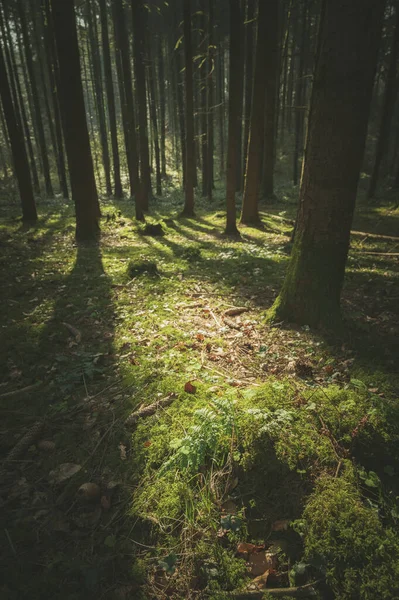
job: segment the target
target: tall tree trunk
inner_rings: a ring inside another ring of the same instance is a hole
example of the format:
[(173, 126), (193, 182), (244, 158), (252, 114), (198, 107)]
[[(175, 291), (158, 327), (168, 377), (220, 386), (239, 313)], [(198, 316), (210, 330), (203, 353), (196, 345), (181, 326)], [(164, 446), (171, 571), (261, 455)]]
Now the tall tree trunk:
[(240, 137), (238, 132), (241, 128), (242, 106), (242, 100), (239, 95), (242, 94), (243, 62), (241, 57), (242, 19), (240, 4), (240, 0), (230, 0), (230, 53), (229, 76), (229, 94), (228, 127), (227, 167), (226, 176), (226, 223), (225, 234), (239, 235), (236, 224), (236, 215), (235, 196), (237, 185), (237, 163), (239, 154), (238, 150)]
[(157, 50), (158, 54), (158, 71), (159, 91), (160, 121), (159, 126), (160, 136), (161, 164), (161, 173), (162, 177), (166, 177), (166, 113), (165, 108), (166, 104), (165, 79), (164, 59), (162, 37), (160, 34), (158, 38)]
[(13, 104), (9, 82), (2, 47), (0, 43), (0, 95), (11, 146), (15, 176), (17, 180), (20, 194), (22, 209), (22, 218), (24, 222), (37, 221), (37, 215), (28, 161), (20, 119), (16, 116), (17, 106)]
[(54, 28), (60, 76), (58, 93), (63, 115), (64, 136), (70, 176), (72, 195), (75, 204), (76, 218), (76, 237), (78, 241), (88, 241), (96, 239), (99, 233), (99, 221), (100, 213), (87, 124), (80, 68), (79, 50), (75, 18), (75, 12), (73, 3), (62, 0), (51, 0), (52, 14), (52, 21)]
[(140, 177), (141, 191), (140, 189), (141, 201), (143, 210), (148, 210), (149, 198), (152, 195), (148, 137), (146, 88), (145, 69), (146, 58), (145, 53), (146, 13), (146, 9), (144, 5), (144, 0), (132, 0), (133, 30), (134, 66), (135, 67), (136, 89), (138, 108), (138, 123), (140, 155)]
[(104, 102), (101, 71), (101, 66), (99, 52), (97, 18), (92, 1), (89, 1), (87, 9), (89, 38), (92, 62), (93, 76), (93, 84), (98, 117), (98, 122), (100, 133), (100, 138), (102, 153), (102, 160), (104, 173), (105, 177), (106, 191), (107, 196), (112, 196), (112, 191), (110, 169), (110, 158), (109, 153), (107, 131)]
[(206, 15), (205, 4), (205, 0), (201, 0), (200, 5), (201, 18), (200, 23), (200, 30), (201, 34), (199, 50), (201, 56), (200, 75), (200, 103), (199, 108), (201, 129), (200, 129), (202, 168), (202, 196), (206, 198), (208, 191), (208, 169), (209, 165), (208, 156), (208, 121), (207, 114), (208, 110), (207, 101), (207, 77), (208, 73), (207, 54), (208, 54), (206, 46), (207, 42), (207, 20), (209, 25), (209, 15)]
[[(184, 104), (183, 83), (181, 74), (182, 72), (182, 60), (180, 50), (180, 48), (175, 48), (173, 60), (174, 62), (174, 78), (176, 89), (176, 94), (178, 118), (179, 124), (180, 140), (182, 163), (182, 176), (183, 186), (185, 189), (186, 175), (186, 132), (184, 108)], [(175, 24), (178, 22), (175, 19)]]
[(213, 32), (214, 24), (214, 0), (208, 0), (208, 29), (209, 33), (208, 46), (208, 65), (207, 88), (207, 120), (208, 142), (208, 154), (207, 152), (208, 162), (207, 195), (209, 200), (212, 200), (214, 176), (214, 89), (213, 76), (215, 60), (214, 57), (214, 36)]
[(150, 115), (152, 126), (152, 137), (154, 145), (156, 173), (156, 192), (158, 196), (162, 196), (162, 187), (161, 164), (161, 157), (159, 141), (159, 137), (157, 115), (156, 107), (155, 86), (154, 78), (155, 64), (151, 51), (151, 40), (147, 43), (149, 61), (148, 70), (149, 97)]
[(15, 115), (17, 123), (24, 135), (26, 142), (33, 184), (33, 189), (36, 194), (40, 195), (40, 189), (39, 180), (33, 146), (29, 128), (28, 119), (17, 69), (13, 44), (10, 28), (10, 20), (7, 8), (7, 3), (4, 6), (4, 20), (0, 9), (0, 29), (3, 37), (5, 61), (9, 72), (9, 81), (12, 98), (15, 108)]
[(376, 191), (381, 164), (388, 146), (389, 137), (395, 104), (395, 100), (398, 92), (398, 85), (397, 72), (399, 52), (399, 4), (396, 5), (396, 19), (387, 75), (386, 79), (384, 97), (380, 126), (376, 148), (374, 164), (368, 191), (368, 197), (373, 198)]
[(276, 116), (278, 93), (279, 51), (279, 32), (278, 28), (279, 12), (279, 5), (278, 0), (268, 0), (267, 29), (265, 33), (267, 44), (264, 67), (266, 75), (266, 96), (265, 117), (264, 136), (263, 165), (262, 190), (264, 197), (270, 200), (274, 198), (274, 176), (275, 156), (276, 124), (277, 120)]
[(185, 189), (185, 201), (182, 215), (190, 217), (194, 215), (194, 187), (195, 169), (194, 130), (194, 111), (193, 88), (193, 59), (191, 33), (191, 0), (183, 0), (184, 47), (185, 63), (185, 114), (186, 136), (186, 166)]
[(243, 159), (242, 182), (242, 189), (244, 189), (246, 167), (247, 163), (248, 144), (250, 124), (252, 93), (254, 71), (253, 66), (254, 38), (255, 33), (254, 20), (255, 16), (256, 0), (248, 0), (247, 7), (245, 30), (245, 77), (244, 100), (244, 122), (243, 145)]
[[(243, 190), (242, 184), (243, 182), (242, 170), (243, 162), (242, 156), (243, 130), (243, 120), (244, 98), (244, 54), (241, 50), (239, 57), (239, 62), (237, 66), (241, 75), (239, 79), (237, 91), (238, 99), (238, 109), (239, 113), (238, 118), (239, 122), (238, 135), (237, 159), (236, 168), (236, 191), (240, 191)], [(241, 14), (240, 27), (240, 39), (239, 43), (241, 48), (243, 47), (245, 30), (243, 21), (244, 21), (243, 17)]]
[(34, 116), (38, 134), (39, 148), (41, 155), (41, 159), (45, 183), (46, 195), (50, 197), (54, 196), (52, 187), (47, 146), (45, 137), (42, 117), (40, 107), (39, 96), (31, 50), (29, 36), (26, 19), (25, 10), (21, 0), (17, 0), (17, 9), (20, 22), (21, 30), (24, 46), (26, 62), (32, 91), (32, 98), (34, 110)]
[(220, 159), (220, 178), (223, 178), (225, 173), (225, 134), (224, 130), (225, 114), (225, 75), (224, 50), (221, 43), (219, 45), (218, 68), (218, 88), (217, 86), (218, 94), (218, 104), (219, 108), (218, 112), (219, 130)]
[(116, 114), (114, 91), (112, 73), (112, 67), (109, 40), (107, 8), (106, 0), (99, 0), (100, 15), (103, 58), (106, 91), (108, 115), (109, 122), (113, 162), (114, 195), (116, 199), (121, 199), (123, 195), (120, 170), (120, 162), (117, 131)]
[(247, 165), (241, 217), (241, 223), (248, 224), (259, 224), (260, 221), (258, 207), (261, 167), (262, 165), (261, 161), (264, 125), (266, 88), (265, 84), (264, 67), (267, 44), (266, 36), (268, 7), (268, 3), (264, 2), (260, 2), (258, 12), (258, 21), (254, 77), (249, 138), (248, 147)]
[(286, 320), (313, 326), (333, 327), (340, 319), (340, 298), (349, 246), (350, 234), (360, 170), (363, 157), (374, 77), (376, 66), (384, 6), (380, 0), (325, 0), (321, 20), (319, 50), (313, 86), (303, 175), (301, 185), (297, 231), (289, 267), (281, 292), (270, 312), (270, 318), (277, 321)]
[(304, 87), (304, 80), (305, 46), (307, 38), (307, 28), (306, 30), (307, 16), (308, 0), (304, 0), (303, 7), (302, 19), (301, 42), (299, 50), (299, 56), (297, 78), (295, 97), (295, 141), (293, 159), (293, 184), (297, 185), (301, 169), (299, 169), (299, 161), (303, 154), (304, 130), (304, 97), (303, 93)]
[(50, 86), (51, 97), (54, 116), (54, 123), (57, 151), (57, 166), (61, 191), (64, 198), (68, 198), (69, 194), (68, 189), (66, 163), (64, 151), (60, 108), (57, 95), (58, 67), (55, 46), (54, 33), (54, 29), (51, 24), (51, 14), (49, 0), (41, 0), (42, 23), (44, 35), (44, 39), (45, 55)]
[(136, 135), (135, 109), (134, 105), (128, 37), (126, 27), (126, 17), (123, 5), (121, 0), (114, 0), (112, 5), (113, 11), (114, 28), (117, 57), (118, 79), (119, 80), (124, 131), (127, 163), (129, 176), (130, 190), (131, 197), (135, 197), (135, 202), (136, 218), (143, 221), (143, 209), (142, 196), (139, 175), (139, 160), (137, 148)]

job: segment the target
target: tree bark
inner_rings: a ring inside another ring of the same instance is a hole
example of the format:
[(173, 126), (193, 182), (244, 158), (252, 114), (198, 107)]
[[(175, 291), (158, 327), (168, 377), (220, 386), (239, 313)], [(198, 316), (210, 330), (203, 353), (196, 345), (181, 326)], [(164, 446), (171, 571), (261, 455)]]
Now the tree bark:
[(161, 173), (162, 177), (166, 177), (166, 113), (165, 109), (166, 103), (164, 59), (162, 38), (160, 34), (158, 38), (157, 53), (158, 51), (158, 73), (159, 87), (160, 125), (159, 129), (160, 131), (161, 166)]
[(214, 24), (214, 0), (208, 0), (208, 29), (209, 33), (208, 46), (208, 65), (207, 88), (207, 119), (208, 141), (208, 154), (207, 152), (208, 164), (207, 191), (208, 200), (212, 200), (214, 177), (214, 89), (213, 76), (215, 60), (214, 57), (214, 36), (213, 32)]
[(194, 111), (193, 88), (193, 60), (191, 34), (191, 0), (183, 0), (183, 15), (184, 37), (185, 73), (185, 115), (186, 137), (186, 156), (185, 191), (185, 201), (182, 216), (194, 217), (194, 177), (196, 168), (195, 163), (194, 134)]
[(331, 327), (340, 322), (340, 298), (349, 246), (350, 232), (360, 171), (363, 157), (374, 77), (376, 66), (384, 6), (380, 0), (325, 0), (321, 20), (319, 50), (313, 86), (304, 167), (300, 195), (300, 207), (292, 256), (281, 292), (269, 314), (270, 319), (277, 321), (286, 320), (317, 327)]
[[(201, 56), (200, 77), (200, 105), (199, 109), (200, 115), (201, 133), (202, 183), (202, 196), (206, 198), (208, 191), (208, 169), (209, 165), (208, 156), (208, 121), (207, 114), (208, 110), (207, 101), (207, 78), (209, 66), (207, 63), (207, 28), (206, 19), (205, 0), (201, 0), (200, 7), (201, 16), (200, 25), (200, 30), (201, 34), (199, 52)], [(209, 15), (207, 15), (208, 19), (209, 24)]]
[(241, 56), (242, 18), (240, 4), (240, 0), (230, 0), (230, 54), (229, 77), (228, 139), (227, 158), (226, 183), (226, 223), (225, 234), (239, 235), (236, 224), (236, 213), (235, 196), (237, 185), (237, 163), (239, 154), (238, 149), (239, 145), (242, 111), (242, 102), (240, 96), (240, 91), (242, 94), (243, 64)]
[(293, 159), (293, 184), (298, 185), (299, 176), (301, 169), (299, 169), (299, 157), (303, 155), (304, 129), (304, 99), (303, 95), (304, 83), (303, 77), (304, 73), (305, 53), (305, 47), (307, 36), (306, 24), (307, 22), (307, 10), (308, 0), (304, 0), (302, 18), (301, 42), (299, 51), (299, 55), (296, 90), (295, 93), (295, 141)]
[(138, 107), (138, 122), (140, 157), (140, 186), (141, 206), (144, 211), (148, 210), (149, 198), (152, 194), (151, 183), (148, 136), (147, 115), (147, 98), (145, 72), (146, 57), (145, 52), (146, 11), (143, 0), (132, 0), (131, 4), (132, 8), (133, 22), (133, 43), (134, 63), (136, 83), (136, 91)]
[(252, 101), (249, 139), (248, 146), (247, 167), (245, 181), (241, 219), (241, 223), (246, 224), (260, 224), (260, 219), (258, 209), (258, 205), (261, 169), (261, 157), (264, 127), (265, 105), (266, 88), (265, 84), (264, 65), (267, 46), (266, 34), (268, 7), (266, 2), (260, 2), (258, 10), (257, 40), (256, 45), (255, 68)]
[(399, 6), (397, 3), (396, 10), (396, 19), (386, 81), (381, 119), (375, 155), (374, 164), (368, 191), (368, 198), (373, 198), (375, 195), (381, 166), (388, 144), (391, 125), (398, 89), (397, 69), (399, 53)]
[(25, 55), (29, 78), (32, 90), (32, 98), (35, 118), (38, 135), (38, 139), (44, 178), (45, 182), (46, 195), (50, 197), (54, 196), (52, 187), (49, 162), (48, 157), (49, 156), (45, 137), (42, 117), (40, 107), (39, 97), (30, 44), (25, 12), (22, 2), (22, 0), (17, 0), (17, 9), (20, 22), (22, 37), (24, 45)]
[(87, 124), (80, 68), (79, 50), (75, 18), (75, 12), (73, 3), (62, 0), (51, 0), (52, 14), (59, 68), (59, 87), (57, 91), (63, 115), (64, 136), (70, 176), (72, 195), (75, 204), (76, 218), (76, 237), (78, 241), (92, 241), (98, 237), (100, 211), (97, 193)]
[(243, 158), (242, 181), (242, 189), (244, 189), (245, 177), (247, 161), (248, 145), (252, 98), (252, 92), (254, 71), (253, 64), (254, 39), (255, 33), (254, 20), (255, 16), (256, 0), (248, 0), (247, 7), (245, 30), (245, 76), (244, 99), (244, 122), (243, 145)]
[(264, 68), (266, 75), (266, 97), (265, 116), (264, 139), (262, 190), (264, 197), (270, 200), (274, 198), (274, 177), (275, 155), (276, 125), (276, 116), (278, 93), (279, 49), (279, 32), (278, 28), (279, 12), (279, 7), (278, 0), (268, 0), (267, 29), (265, 33), (267, 44)]
[(147, 45), (149, 62), (148, 69), (149, 104), (150, 110), (150, 117), (152, 124), (152, 137), (154, 145), (156, 174), (156, 192), (158, 196), (162, 196), (162, 186), (161, 163), (161, 156), (159, 140), (159, 136), (157, 114), (156, 108), (155, 85), (154, 78), (155, 64), (154, 59), (151, 53), (151, 42), (150, 39)]
[(112, 73), (112, 67), (109, 40), (107, 9), (106, 0), (99, 0), (103, 57), (108, 114), (110, 130), (113, 164), (114, 194), (115, 198), (120, 199), (123, 197), (123, 193), (121, 181), (120, 166), (120, 161), (118, 143), (116, 116), (115, 100)]
[(22, 129), (19, 120), (16, 115), (17, 107), (13, 104), (9, 82), (2, 47), (0, 43), (0, 95), (4, 112), (5, 119), (10, 140), (13, 160), (13, 166), (19, 189), (22, 209), (22, 218), (24, 222), (32, 222), (37, 220), (37, 215), (28, 161)]

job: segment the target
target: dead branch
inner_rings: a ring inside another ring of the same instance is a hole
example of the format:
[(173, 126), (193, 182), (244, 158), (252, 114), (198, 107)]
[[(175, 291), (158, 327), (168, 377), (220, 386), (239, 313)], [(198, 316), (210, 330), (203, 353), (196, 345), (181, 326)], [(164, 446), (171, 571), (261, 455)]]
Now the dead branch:
[(176, 397), (176, 393), (171, 393), (166, 397), (159, 400), (130, 414), (125, 421), (125, 426), (130, 427), (134, 426), (139, 419), (147, 417), (152, 415), (156, 413), (159, 408), (162, 408), (170, 405)]
[(44, 383), (40, 381), (33, 384), (20, 389), (8, 392), (5, 393), (0, 395), (0, 400), (3, 399), (13, 397), (18, 395), (21, 394), (30, 392), (38, 388)]

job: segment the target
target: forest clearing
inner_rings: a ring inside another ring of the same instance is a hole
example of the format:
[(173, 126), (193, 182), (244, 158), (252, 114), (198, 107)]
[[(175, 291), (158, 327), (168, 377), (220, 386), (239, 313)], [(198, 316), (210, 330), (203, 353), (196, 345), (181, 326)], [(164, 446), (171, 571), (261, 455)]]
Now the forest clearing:
[(399, 6), (396, 0), (258, 0), (182, 0), (4, 0), (0, 7), (0, 417), (0, 600), (50, 599), (69, 600), (255, 600), (301, 598), (324, 600), (399, 600)]

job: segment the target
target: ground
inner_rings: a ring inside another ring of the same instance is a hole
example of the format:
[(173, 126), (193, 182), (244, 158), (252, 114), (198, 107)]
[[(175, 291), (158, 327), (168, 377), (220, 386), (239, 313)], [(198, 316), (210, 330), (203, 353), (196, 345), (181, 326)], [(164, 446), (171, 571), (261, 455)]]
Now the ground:
[[(26, 598), (228, 598), (261, 597), (265, 590), (318, 582), (317, 591), (322, 597), (349, 598), (361, 587), (362, 598), (387, 598), (399, 585), (396, 561), (399, 545), (394, 533), (398, 520), (399, 354), (399, 214), (398, 209), (359, 206), (354, 223), (343, 300), (345, 330), (336, 335), (282, 324), (267, 325), (266, 313), (279, 291), (289, 256), (289, 237), (296, 208), (289, 198), (261, 209), (263, 228), (241, 227), (241, 239), (224, 237), (223, 198), (217, 196), (212, 205), (199, 204), (196, 219), (178, 218), (180, 197), (172, 191), (154, 204), (149, 222), (162, 226), (148, 231), (135, 223), (132, 203), (103, 201), (102, 238), (96, 247), (75, 245), (73, 208), (54, 200), (39, 204), (40, 220), (36, 227), (22, 227), (17, 207), (3, 206), (0, 225), (2, 342), (0, 350), (1, 468), (0, 497), (1, 597), (20, 600)], [(130, 413), (154, 404), (150, 411), (126, 423)], [(372, 522), (371, 547), (359, 537)], [(337, 532), (332, 537), (330, 520)]]

